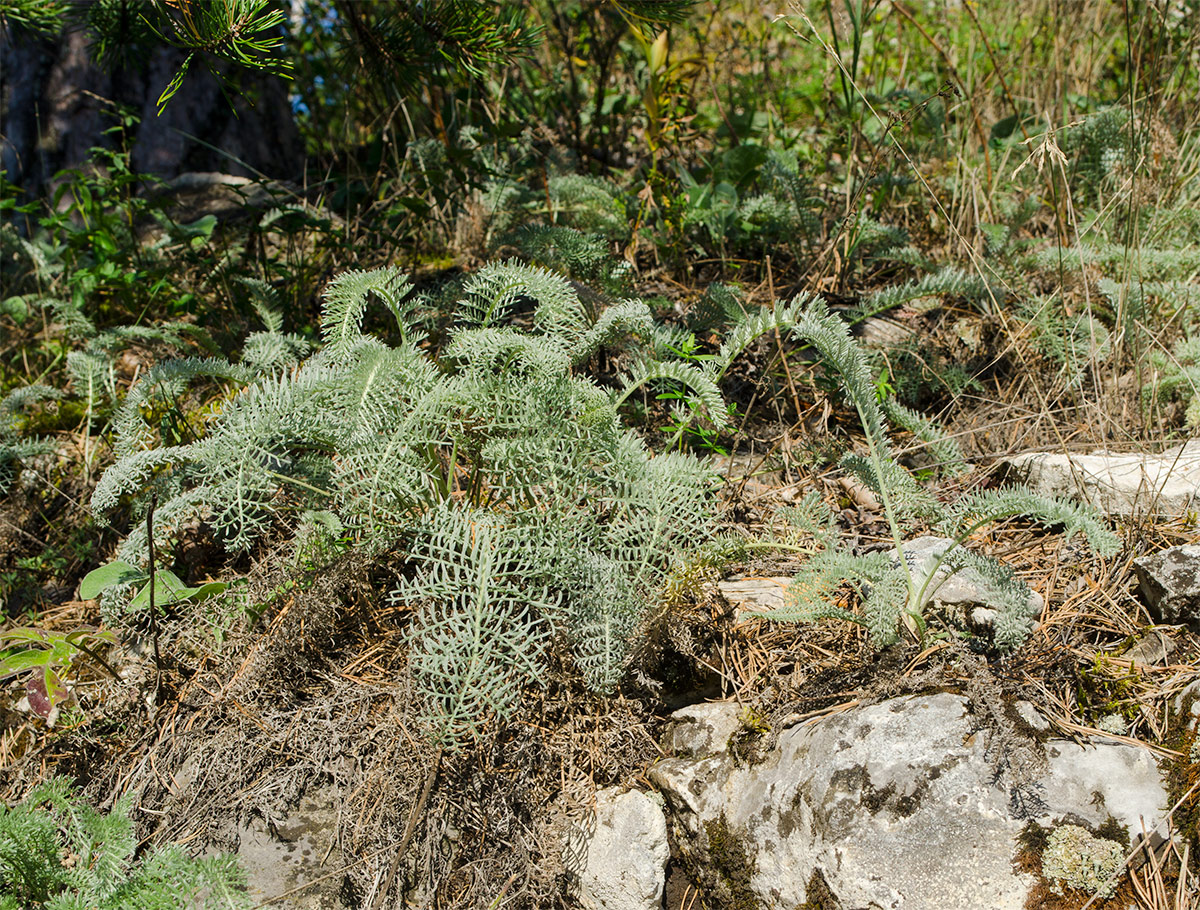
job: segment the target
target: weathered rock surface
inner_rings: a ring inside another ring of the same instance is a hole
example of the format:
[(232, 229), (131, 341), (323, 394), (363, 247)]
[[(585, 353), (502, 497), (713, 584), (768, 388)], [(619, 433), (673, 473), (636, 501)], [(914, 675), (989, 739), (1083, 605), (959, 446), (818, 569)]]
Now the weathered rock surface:
[[(705, 869), (709, 887), (783, 910), (821, 899), (824, 907), (936, 910), (952, 907), (987, 907), (996, 910), (1022, 910), (1034, 881), (1012, 868), (1020, 833), (1030, 820), (1045, 826), (1069, 823), (1095, 827), (1112, 817), (1133, 836), (1163, 826), (1167, 796), (1149, 751), (1110, 742), (1087, 747), (1059, 739), (1047, 742), (1044, 756), (1020, 758), (1020, 749), (1007, 755), (970, 714), (964, 697), (946, 693), (902, 698), (842, 712), (784, 731), (764, 763), (740, 767), (728, 753), (664, 759), (652, 768), (649, 775), (666, 797), (681, 850), (692, 869)], [(703, 740), (706, 735), (673, 731), (671, 742)], [(698, 723), (693, 716), (680, 715), (680, 725)]]
[(286, 906), (298, 910), (342, 910), (346, 907), (339, 895), (343, 882), (341, 877), (324, 878), (346, 864), (336, 845), (338, 811), (330, 794), (318, 792), (303, 799), (284, 821), (275, 825), (273, 832), (262, 819), (253, 819), (239, 831), (238, 859), (247, 876), (251, 898), (256, 902), (270, 900), (311, 882), (311, 887), (287, 897)]
[(1200, 440), (1193, 440), (1185, 445), (1160, 455), (1119, 454), (1102, 452), (1088, 455), (1071, 455), (1056, 453), (1027, 453), (1007, 459), (1005, 463), (1011, 478), (1026, 484), (1038, 493), (1049, 495), (1069, 495), (1090, 503), (1101, 511), (1114, 515), (1162, 514), (1178, 515), (1195, 506), (1200, 500)]
[(1159, 630), (1151, 630), (1121, 656), (1136, 665), (1143, 666), (1150, 666), (1163, 665), (1167, 663), (1171, 654), (1175, 651), (1176, 645), (1169, 637)]
[(791, 577), (756, 577), (737, 576), (718, 583), (718, 589), (727, 602), (735, 608), (735, 621), (739, 621), (748, 616), (781, 609), (784, 605), (787, 586), (792, 581)]
[(1142, 593), (1153, 617), (1158, 622), (1173, 624), (1186, 623), (1194, 632), (1200, 632), (1200, 545), (1183, 545), (1169, 548), (1153, 555), (1134, 559), (1134, 565)]
[(692, 705), (681, 709), (672, 715), (673, 723), (665, 735), (663, 746), (674, 755), (701, 758), (724, 753), (728, 750), (729, 740), (741, 726), (742, 709), (736, 702), (711, 702)]
[(578, 861), (578, 901), (585, 910), (660, 910), (665, 883), (665, 870), (669, 855), (666, 822), (661, 802), (657, 795), (635, 790), (625, 792), (613, 788), (597, 792), (595, 814), (589, 831), (577, 833), (568, 848)]

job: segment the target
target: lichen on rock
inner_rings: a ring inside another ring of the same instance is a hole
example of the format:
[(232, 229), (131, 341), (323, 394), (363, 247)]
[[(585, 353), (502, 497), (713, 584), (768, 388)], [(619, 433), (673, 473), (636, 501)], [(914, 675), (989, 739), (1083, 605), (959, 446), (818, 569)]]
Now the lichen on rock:
[(1049, 835), (1042, 858), (1042, 871), (1046, 879), (1052, 883), (1056, 892), (1062, 895), (1064, 887), (1088, 892), (1104, 898), (1115, 893), (1124, 858), (1122, 846), (1117, 842), (1095, 836), (1082, 827), (1075, 825), (1063, 825)]

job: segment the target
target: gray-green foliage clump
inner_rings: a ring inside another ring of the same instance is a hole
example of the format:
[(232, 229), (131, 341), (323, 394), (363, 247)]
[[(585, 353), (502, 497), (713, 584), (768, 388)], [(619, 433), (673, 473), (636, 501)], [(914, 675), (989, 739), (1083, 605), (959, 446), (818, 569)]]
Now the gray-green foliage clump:
[[(1017, 485), (984, 491), (962, 498), (950, 506), (942, 505), (895, 459), (887, 428), (887, 416), (931, 444), (953, 472), (961, 467), (961, 453), (929, 422), (893, 403), (880, 404), (864, 353), (849, 335), (848, 326), (818, 299), (788, 314), (792, 335), (817, 349), (825, 369), (837, 375), (843, 392), (859, 416), (867, 443), (866, 454), (847, 453), (841, 466), (855, 475), (881, 500), (897, 553), (903, 550), (904, 529), (914, 520), (932, 524), (954, 542), (938, 563), (953, 571), (972, 569), (982, 575), (999, 598), (993, 645), (1004, 651), (1022, 644), (1034, 623), (1029, 587), (1009, 568), (962, 545), (978, 529), (1004, 518), (1024, 516), (1050, 527), (1061, 527), (1067, 536), (1080, 534), (1097, 553), (1110, 556), (1120, 548), (1119, 540), (1092, 511), (1074, 503), (1036, 494)], [(837, 547), (828, 533), (818, 538), (823, 547), (801, 568), (790, 586), (784, 608), (767, 615), (775, 620), (804, 621), (837, 618), (865, 625), (876, 648), (895, 643), (902, 624), (922, 637), (925, 627), (924, 611), (938, 567), (923, 576), (911, 570), (906, 560), (880, 552), (859, 554)], [(847, 582), (863, 594), (860, 612), (852, 612), (834, 603), (836, 589)], [(829, 524), (829, 516), (809, 515), (803, 521), (820, 528)], [(807, 511), (819, 510), (823, 507), (810, 500)]]
[[(631, 639), (676, 553), (704, 538), (712, 516), (707, 470), (689, 454), (652, 455), (640, 438), (624, 427), (617, 406), (644, 383), (677, 382), (723, 418), (714, 375), (688, 363), (656, 361), (649, 342), (655, 330), (647, 305), (635, 300), (585, 304), (569, 281), (541, 268), (510, 262), (489, 264), (466, 279), (459, 290), (450, 332), (438, 358), (428, 352), (413, 314), (421, 301), (396, 269), (345, 273), (327, 291), (321, 327), (323, 347), (300, 363), (257, 374), (243, 365), (195, 358), (159, 364), (142, 383), (179, 393), (197, 377), (232, 388), (199, 440), (166, 446), (146, 417), (148, 394), (135, 387), (117, 414), (117, 462), (102, 478), (92, 502), (101, 511), (157, 493), (159, 524), (170, 529), (192, 516), (202, 518), (235, 550), (252, 548), (304, 511), (330, 513), (346, 535), (406, 554), (405, 578), (391, 596), (416, 608), (409, 662), (437, 742), (461, 743), (494, 713), (505, 714), (526, 682), (541, 677), (550, 643), (563, 642), (590, 688), (611, 691), (622, 674)], [(581, 372), (601, 347), (631, 348), (630, 372), (624, 389), (605, 389)], [(395, 321), (393, 345), (361, 330), (364, 312), (373, 300), (385, 305)], [(144, 564), (146, 540), (135, 530), (121, 550), (122, 559)], [(516, 307), (533, 314), (530, 328), (516, 328), (511, 317)]]
[(108, 814), (98, 812), (81, 800), (64, 778), (56, 778), (35, 788), (24, 801), (9, 809), (0, 804), (0, 910), (171, 910), (229, 910), (251, 906), (244, 885), (244, 876), (231, 855), (192, 859), (175, 847), (153, 850), (134, 862), (133, 855), (137, 846), (128, 799), (119, 800)]
[(15, 481), (24, 460), (51, 452), (53, 447), (48, 440), (33, 438), (22, 438), (19, 431), (21, 418), (26, 409), (42, 401), (55, 400), (61, 397), (61, 392), (48, 386), (36, 384), (13, 390), (0, 400), (0, 494), (5, 494)]

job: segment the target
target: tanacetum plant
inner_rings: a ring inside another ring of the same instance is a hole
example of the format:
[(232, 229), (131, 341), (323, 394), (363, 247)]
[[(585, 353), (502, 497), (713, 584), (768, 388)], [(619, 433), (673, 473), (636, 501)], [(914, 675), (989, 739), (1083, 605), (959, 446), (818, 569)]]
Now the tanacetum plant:
[(66, 779), (56, 778), (35, 788), (24, 801), (9, 810), (0, 802), (0, 910), (83, 910), (128, 910), (133, 907), (160, 910), (232, 910), (250, 907), (242, 873), (231, 855), (192, 859), (176, 848), (156, 849), (135, 861), (133, 857), (137, 845), (128, 799), (118, 800), (110, 813), (99, 813), (80, 799)]
[[(101, 513), (157, 495), (156, 544), (169, 558), (172, 530), (193, 517), (205, 519), (234, 550), (251, 548), (305, 511), (331, 513), (347, 535), (407, 554), (408, 570), (392, 596), (417, 608), (409, 663), (426, 705), (431, 736), (442, 745), (455, 745), (476, 732), (493, 712), (504, 714), (527, 681), (539, 679), (549, 643), (562, 640), (590, 688), (608, 692), (620, 681), (631, 640), (676, 553), (706, 537), (713, 512), (707, 469), (687, 454), (654, 455), (622, 422), (617, 408), (640, 385), (669, 383), (696, 399), (696, 413), (722, 419), (726, 411), (715, 381), (739, 350), (777, 321), (772, 313), (736, 328), (718, 358), (704, 367), (657, 357), (651, 311), (639, 300), (584, 304), (572, 283), (545, 269), (512, 262), (488, 265), (466, 279), (459, 291), (449, 338), (437, 359), (423, 346), (414, 313), (421, 301), (396, 269), (346, 273), (329, 286), (322, 316), (322, 349), (291, 367), (297, 348), (268, 320), (275, 342), (256, 344), (255, 351), (280, 350), (253, 365), (195, 358), (160, 363), (132, 390), (115, 417), (117, 461), (101, 479), (92, 502)], [(211, 411), (203, 437), (181, 442), (161, 437), (161, 421), (150, 421), (156, 399), (180, 399), (193, 381), (230, 389)], [(624, 388), (606, 389), (581, 373), (588, 360), (601, 348), (626, 349), (630, 367)], [(370, 302), (382, 303), (393, 316), (397, 341), (391, 345), (360, 329)], [(135, 529), (119, 550), (122, 561), (145, 567), (145, 533)], [(533, 313), (529, 329), (514, 328), (511, 317), (516, 306)]]

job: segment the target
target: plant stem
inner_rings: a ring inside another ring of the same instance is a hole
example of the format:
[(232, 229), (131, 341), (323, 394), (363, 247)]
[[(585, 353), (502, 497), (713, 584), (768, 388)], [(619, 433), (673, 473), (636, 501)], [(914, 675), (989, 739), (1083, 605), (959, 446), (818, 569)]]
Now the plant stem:
[(120, 682), (124, 681), (118, 672), (103, 658), (97, 653), (89, 647), (77, 642), (71, 642), (71, 645), (76, 648), (99, 665), (113, 677), (116, 681)]
[(399, 846), (392, 859), (387, 876), (382, 887), (376, 894), (369, 910), (378, 910), (394, 882), (400, 862), (413, 837), (418, 819), (423, 813), (439, 769), (445, 746), (439, 746), (433, 758), (420, 795), (412, 810)]
[(151, 499), (146, 518), (149, 558), (149, 581), (148, 585), (150, 622), (154, 659), (156, 671), (155, 688), (155, 705), (160, 707), (163, 702), (163, 679), (164, 673), (160, 650), (160, 638), (155, 593), (156, 558), (153, 529), (153, 516), (157, 501), (157, 493)]

